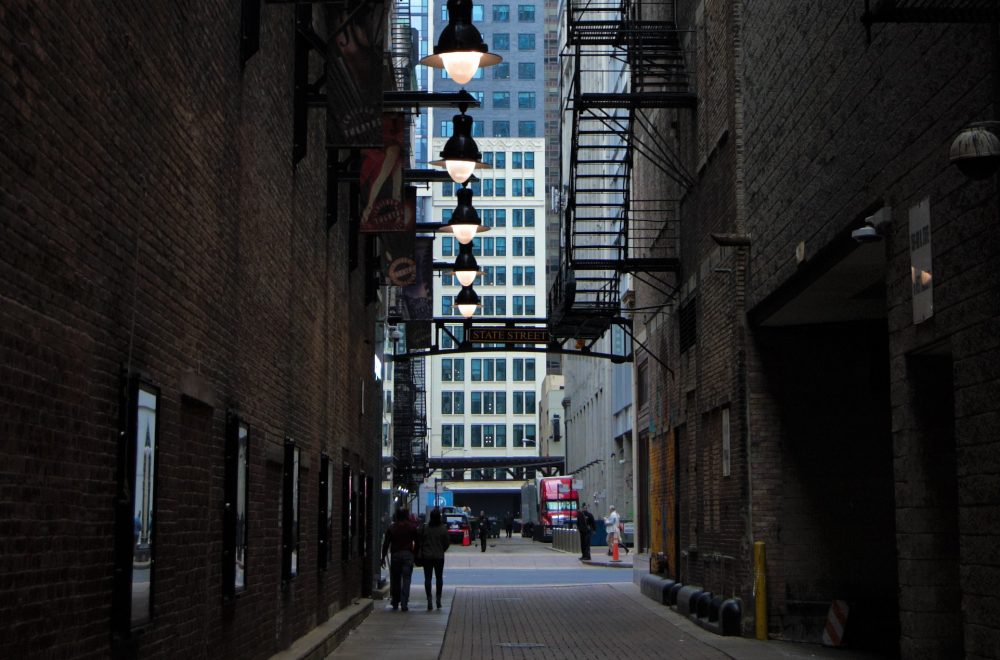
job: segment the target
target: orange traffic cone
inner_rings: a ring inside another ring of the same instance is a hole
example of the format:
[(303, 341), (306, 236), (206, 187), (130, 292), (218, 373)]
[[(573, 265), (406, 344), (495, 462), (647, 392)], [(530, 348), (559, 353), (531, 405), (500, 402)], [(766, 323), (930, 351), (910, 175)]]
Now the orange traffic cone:
[(471, 542), (468, 529), (464, 530), (463, 531), (463, 536), (462, 545), (464, 546), (468, 546), (472, 543)]
[(613, 550), (613, 554), (612, 561), (616, 562), (620, 561), (619, 554), (619, 547), (618, 542), (616, 537), (612, 542)]

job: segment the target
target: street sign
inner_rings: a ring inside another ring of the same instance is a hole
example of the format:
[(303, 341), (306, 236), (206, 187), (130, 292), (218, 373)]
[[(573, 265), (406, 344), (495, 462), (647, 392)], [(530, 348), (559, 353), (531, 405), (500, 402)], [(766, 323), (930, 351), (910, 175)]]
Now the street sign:
[(493, 327), (470, 327), (466, 333), (466, 339), (473, 343), (545, 344), (550, 342), (551, 338), (547, 328), (511, 328), (500, 326)]

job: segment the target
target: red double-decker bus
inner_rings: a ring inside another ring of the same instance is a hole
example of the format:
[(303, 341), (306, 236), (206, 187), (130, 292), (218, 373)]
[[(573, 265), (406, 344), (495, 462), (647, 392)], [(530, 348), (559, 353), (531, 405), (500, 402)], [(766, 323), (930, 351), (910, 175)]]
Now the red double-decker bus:
[(546, 538), (551, 537), (551, 528), (556, 527), (574, 527), (579, 500), (577, 491), (573, 487), (573, 478), (571, 474), (566, 476), (542, 477), (537, 479), (539, 517)]

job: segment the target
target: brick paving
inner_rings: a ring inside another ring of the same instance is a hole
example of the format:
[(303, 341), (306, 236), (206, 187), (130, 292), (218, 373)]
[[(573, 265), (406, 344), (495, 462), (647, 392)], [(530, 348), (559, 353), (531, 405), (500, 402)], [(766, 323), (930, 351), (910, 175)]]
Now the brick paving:
[(680, 660), (710, 660), (730, 657), (689, 635), (609, 584), (567, 587), (484, 589), (461, 588), (455, 596), (448, 627), (440, 655), (441, 660), (455, 660), (471, 658), (515, 660), (540, 658), (551, 659), (563, 658), (576, 660), (619, 657), (650, 658), (670, 657)]

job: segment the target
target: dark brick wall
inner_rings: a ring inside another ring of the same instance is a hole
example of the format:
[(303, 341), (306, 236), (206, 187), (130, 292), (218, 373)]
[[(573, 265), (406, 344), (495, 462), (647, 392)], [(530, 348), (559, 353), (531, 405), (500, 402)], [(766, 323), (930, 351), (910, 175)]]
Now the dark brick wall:
[[(0, 656), (13, 657), (45, 651), (53, 657), (109, 657), (113, 559), (113, 510), (121, 369), (141, 373), (160, 388), (154, 623), (136, 642), (140, 657), (268, 657), (362, 592), (360, 558), (317, 572), (316, 527), (320, 451), (351, 464), (378, 478), (377, 386), (371, 375), (375, 308), (364, 300), (363, 266), (349, 272), (347, 213), (327, 231), (323, 113), (313, 112), (308, 156), (294, 169), (291, 164), (292, 8), (270, 4), (263, 8), (260, 52), (240, 69), (240, 3), (23, 2), (0, 6), (0, 301), (0, 557)], [(223, 605), (221, 595), (221, 530), (225, 410), (237, 410), (249, 424), (251, 441), (248, 591), (233, 604)], [(281, 465), (267, 458), (289, 436), (301, 446), (308, 468), (302, 471), (300, 577), (288, 584), (281, 583)], [(180, 382), (193, 376), (210, 392), (211, 405), (186, 396)]]

